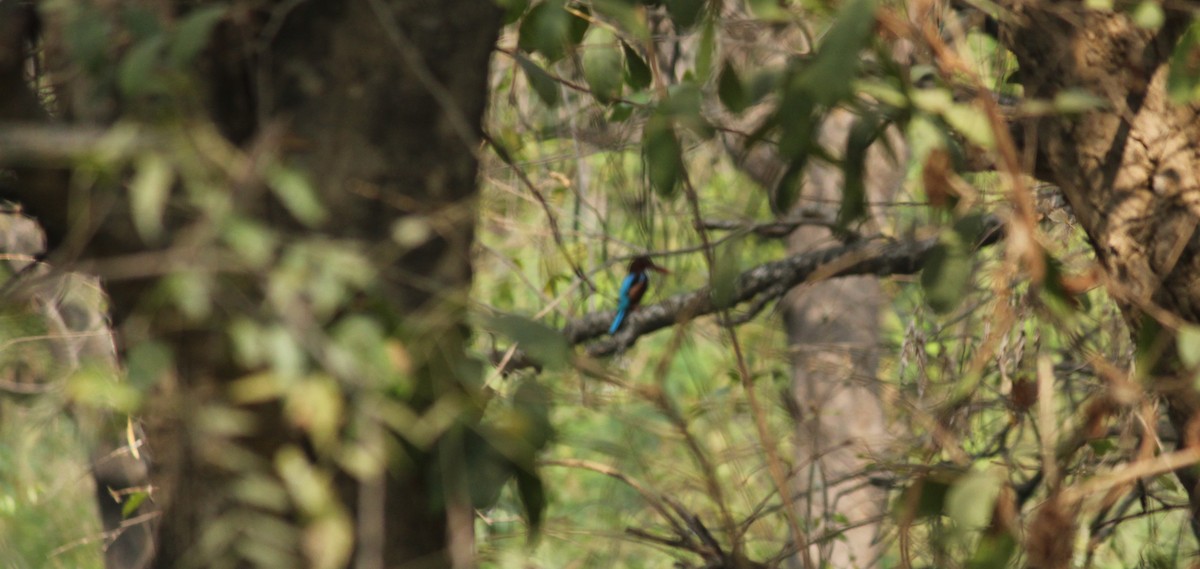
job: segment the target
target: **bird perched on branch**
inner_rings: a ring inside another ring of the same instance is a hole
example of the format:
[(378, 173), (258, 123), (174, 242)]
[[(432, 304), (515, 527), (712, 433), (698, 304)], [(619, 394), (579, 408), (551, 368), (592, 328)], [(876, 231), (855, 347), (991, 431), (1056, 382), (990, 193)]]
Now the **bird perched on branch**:
[(627, 315), (638, 306), (649, 285), (649, 278), (646, 271), (653, 270), (663, 274), (669, 274), (669, 270), (657, 265), (645, 256), (638, 256), (631, 261), (628, 269), (629, 273), (623, 280), (619, 294), (619, 301), (617, 313), (609, 329), (609, 334), (615, 334), (620, 328)]

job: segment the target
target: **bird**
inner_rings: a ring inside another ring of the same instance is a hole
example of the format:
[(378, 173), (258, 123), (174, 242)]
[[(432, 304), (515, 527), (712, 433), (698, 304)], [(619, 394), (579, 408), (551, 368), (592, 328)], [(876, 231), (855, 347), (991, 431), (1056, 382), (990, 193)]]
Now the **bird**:
[(638, 256), (630, 262), (627, 275), (624, 279), (620, 289), (617, 313), (609, 329), (609, 335), (615, 334), (620, 328), (625, 319), (639, 304), (648, 287), (649, 279), (646, 270), (653, 270), (663, 274), (670, 274), (668, 270), (656, 264), (646, 256)]

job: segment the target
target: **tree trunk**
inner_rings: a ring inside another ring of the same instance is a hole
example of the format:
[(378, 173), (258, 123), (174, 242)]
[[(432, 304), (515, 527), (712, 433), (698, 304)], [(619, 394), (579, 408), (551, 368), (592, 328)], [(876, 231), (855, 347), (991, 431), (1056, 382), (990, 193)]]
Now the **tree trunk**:
[[(1153, 384), (1167, 400), (1180, 447), (1197, 444), (1196, 418), (1200, 403), (1190, 381), (1175, 381), (1178, 368), (1170, 333), (1181, 323), (1200, 323), (1200, 244), (1195, 234), (1200, 208), (1200, 127), (1196, 105), (1174, 105), (1166, 95), (1167, 63), (1176, 42), (1192, 20), (1182, 9), (1166, 9), (1165, 24), (1158, 30), (1142, 29), (1127, 13), (1090, 10), (1076, 2), (1002, 2), (1014, 16), (1001, 21), (1000, 39), (1018, 58), (1026, 97), (1048, 100), (1067, 89), (1083, 89), (1105, 101), (1107, 108), (1076, 116), (1046, 116), (1033, 121), (1026, 144), (1036, 149), (1036, 173), (1060, 186), (1081, 225), (1091, 239), (1099, 261), (1107, 273), (1107, 287), (1136, 335), (1152, 321), (1168, 330), (1158, 338), (1165, 355), (1141, 371), (1157, 378)], [(1200, 490), (1191, 471), (1179, 471), (1193, 506), (1193, 528), (1200, 519)]]
[[(787, 298), (786, 321), (793, 366), (793, 393), (802, 416), (797, 427), (798, 461), (798, 486), (808, 499), (800, 501), (801, 513), (823, 534), (850, 525), (843, 539), (832, 540), (820, 545), (818, 559), (836, 568), (873, 567), (882, 549), (877, 539), (886, 504), (886, 491), (866, 484), (864, 468), (877, 461), (873, 456), (887, 447), (889, 440), (876, 374), (879, 356), (879, 320), (885, 299), (877, 276), (853, 276), (823, 281), (794, 289)], [(840, 168), (822, 163), (809, 167), (798, 208), (822, 211), (826, 219), (835, 219), (842, 199)], [(868, 151), (865, 180), (868, 201), (878, 204), (891, 200), (904, 180), (905, 156), (891, 157), (877, 144)], [(802, 226), (789, 237), (789, 253), (796, 254), (827, 247), (834, 238), (828, 227)], [(822, 145), (827, 148), (843, 148), (855, 116), (843, 111), (833, 111), (822, 124)], [(902, 153), (906, 145), (898, 132), (888, 131), (891, 147)], [(882, 212), (872, 207), (875, 220), (882, 220)]]
[[(377, 289), (354, 309), (392, 324), (391, 333), (410, 354), (417, 393), (405, 403), (420, 409), (445, 394), (462, 391), (466, 300), (472, 276), (469, 259), (475, 223), (476, 175), (481, 119), (487, 99), (488, 62), (501, 25), (499, 9), (489, 0), (326, 0), (282, 6), (258, 15), (239, 5), (223, 23), (202, 67), (209, 118), (236, 143), (248, 144), (257, 137), (279, 135), (284, 162), (307, 173), (332, 221), (306, 231), (370, 250), (387, 249), (395, 222), (409, 216), (437, 228), (424, 244), (380, 263)], [(251, 372), (236, 365), (224, 332), (234, 314), (223, 312), (200, 325), (182, 325), (178, 313), (137, 311), (150, 283), (137, 279), (106, 282), (125, 348), (148, 339), (166, 341), (176, 357), (173, 378), (158, 386), (146, 410), (156, 499), (162, 508), (154, 566), (167, 568), (200, 562), (219, 548), (218, 523), (234, 533), (256, 529), (238, 526), (240, 514), (271, 514), (238, 503), (230, 460), (238, 459), (271, 472), (280, 448), (300, 444), (278, 404), (236, 405), (228, 400), (228, 383)], [(345, 509), (359, 523), (356, 545), (359, 561), (369, 565), (438, 567), (463, 562), (470, 551), (470, 516), (448, 527), (456, 508), (464, 507), (460, 467), (453, 446), (392, 452), (388, 467), (377, 480), (359, 480), (343, 474), (337, 482)], [(129, 231), (127, 202), (84, 219), (96, 234), (79, 248), (84, 259), (147, 251), (148, 247)], [(68, 188), (64, 183), (42, 192), (32, 185), (17, 185), (10, 191), (44, 222), (52, 243), (63, 243), (76, 226), (66, 220)], [(202, 426), (214, 407), (248, 414), (254, 426), (229, 447), (209, 437)], [(284, 231), (303, 230), (265, 191), (236, 198), (240, 211)], [(279, 557), (307, 566), (316, 552), (300, 538), (285, 543)], [(219, 291), (241, 301), (262, 302), (264, 292), (253, 283), (234, 283)], [(65, 114), (77, 119), (116, 116), (123, 104), (112, 95), (105, 113), (74, 108)], [(96, 98), (62, 96), (63, 104), (85, 105)], [(50, 37), (64, 38), (61, 22), (48, 22)], [(0, 91), (0, 111), (12, 102)], [(97, 10), (113, 9), (111, 2), (96, 2)], [(468, 426), (473, 419), (469, 407), (461, 420)]]

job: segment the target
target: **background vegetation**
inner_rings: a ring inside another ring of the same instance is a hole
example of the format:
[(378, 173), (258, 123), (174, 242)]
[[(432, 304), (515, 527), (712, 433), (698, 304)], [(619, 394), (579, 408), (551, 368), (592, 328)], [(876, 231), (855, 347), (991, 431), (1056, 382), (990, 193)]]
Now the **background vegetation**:
[[(385, 540), (362, 529), (389, 514), (345, 499), (343, 478), (370, 502), (376, 477), (416, 472), (418, 506), (446, 512), (451, 543), (464, 522), (474, 533), (466, 562), (447, 544), (451, 565), (495, 567), (816, 567), (809, 546), (841, 541), (854, 524), (879, 526), (880, 555), (857, 563), (885, 567), (1191, 567), (1197, 548), (1185, 491), (1171, 469), (1198, 462), (1171, 426), (1151, 380), (1167, 351), (1194, 368), (1200, 335), (1189, 325), (1167, 338), (1136, 325), (1109, 294), (1090, 239), (1055, 187), (1011, 176), (1000, 163), (1012, 135), (998, 118), (1087, 117), (1106, 108), (1103, 97), (1079, 87), (1043, 99), (1023, 91), (1015, 59), (988, 28), (1016, 13), (987, 4), (918, 2), (500, 1), (505, 24), (492, 55), (482, 141), (461, 151), (479, 162), (479, 195), (422, 209), (423, 195), (379, 193), (376, 207), (400, 211), (373, 240), (337, 228), (347, 214), (312, 170), (269, 121), (241, 141), (210, 119), (204, 69), (223, 56), (213, 42), (249, 24), (281, 27), (290, 9), (248, 2), (120, 5), (70, 0), (32, 4), (46, 27), (23, 40), (32, 48), (22, 70), (47, 113), (73, 129), (28, 131), (0, 120), (0, 156), (18, 186), (29, 164), (66, 171), (89, 212), (115, 194), (127, 207), (78, 231), (49, 230), (52, 252), (43, 257), (36, 228), (7, 229), (0, 356), (0, 566), (101, 567), (104, 548), (127, 530), (101, 527), (90, 472), (108, 456), (142, 456), (140, 417), (154, 417), (158, 392), (189, 383), (185, 342), (219, 344), (231, 375), (198, 391), (187, 424), (214, 482), (198, 491), (221, 505), (189, 550), (196, 566), (380, 566), (370, 547)], [(912, 268), (868, 270), (884, 277), (878, 368), (869, 381), (883, 405), (891, 434), (851, 477), (886, 492), (886, 513), (874, 520), (824, 519), (803, 510), (799, 472), (818, 467), (802, 453), (804, 402), (796, 400), (785, 304), (818, 281), (839, 278), (847, 259), (897, 256), (914, 247)], [(827, 226), (845, 254), (818, 264), (802, 283), (739, 299), (745, 272), (791, 255), (778, 224)], [(672, 272), (655, 276), (644, 310), (614, 339), (604, 335), (627, 262), (646, 253)], [(473, 232), (469, 298), (439, 289), (441, 249), (424, 249), (464, 227)], [(1153, 32), (1182, 16), (1157, 1), (1086, 6)], [(96, 319), (108, 309), (95, 283), (66, 269), (140, 285), (114, 302), (124, 339), (115, 351)], [(162, 493), (144, 479), (117, 497), (126, 528), (154, 521)], [(875, 202), (866, 183), (881, 145), (903, 172), (899, 192)], [(840, 171), (839, 200), (823, 203), (804, 192), (815, 164)], [(88, 250), (89, 231), (115, 223), (144, 250)], [(756, 147), (770, 147), (781, 173), (767, 188), (743, 162)], [(834, 148), (820, 130), (838, 112), (852, 115), (846, 142)], [(258, 421), (279, 415), (282, 435), (259, 457)], [(118, 101), (85, 121), (69, 97)], [(712, 303), (701, 309), (658, 302), (700, 289)], [(409, 21), (392, 30), (380, 19), (403, 59)], [(1194, 70), (1175, 62), (1182, 105)], [(414, 257), (426, 259), (428, 274), (405, 274)], [(1194, 30), (1177, 42), (1181, 54), (1195, 49)], [(347, 191), (377, 198), (366, 182)], [(437, 309), (407, 299), (435, 297)], [(149, 461), (175, 452), (149, 448)]]

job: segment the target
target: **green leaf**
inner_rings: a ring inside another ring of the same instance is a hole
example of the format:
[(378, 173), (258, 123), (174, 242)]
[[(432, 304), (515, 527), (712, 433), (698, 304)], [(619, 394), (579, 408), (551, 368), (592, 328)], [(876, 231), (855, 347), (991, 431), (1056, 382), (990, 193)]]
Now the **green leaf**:
[(531, 472), (524, 469), (517, 469), (515, 473), (518, 495), (523, 506), (530, 526), (529, 541), (534, 540), (539, 534), (544, 513), (547, 506), (547, 502), (544, 483), (539, 475), (535, 472)]
[(254, 219), (242, 217), (231, 217), (227, 219), (221, 234), (221, 239), (227, 247), (251, 266), (257, 268), (263, 268), (272, 260), (279, 243), (279, 238), (271, 229)]
[(495, 447), (493, 439), (496, 435), (489, 433), (485, 434), (472, 430), (464, 433), (462, 442), (470, 495), (473, 506), (478, 509), (493, 507), (497, 503), (502, 489), (517, 469), (513, 464), (500, 450)]
[(967, 564), (967, 569), (1004, 569), (1009, 566), (1009, 562), (1016, 553), (1018, 544), (1013, 536), (1007, 533), (997, 535), (984, 535), (980, 539), (974, 554)]
[(644, 128), (643, 155), (647, 177), (653, 190), (666, 199), (674, 198), (683, 171), (682, 156), (682, 148), (674, 129), (673, 120), (657, 112), (647, 122)]
[(558, 105), (560, 101), (560, 93), (558, 83), (544, 70), (534, 62), (518, 52), (515, 56), (518, 63), (524, 72), (530, 85), (541, 100), (548, 106), (552, 108)]
[(170, 274), (161, 279), (160, 285), (167, 298), (176, 306), (185, 317), (193, 321), (199, 321), (205, 319), (211, 314), (212, 306), (212, 292), (213, 282), (210, 274), (194, 270), (185, 270)]
[(1189, 369), (1200, 366), (1200, 326), (1193, 325), (1189, 324), (1184, 326), (1179, 330), (1177, 338), (1177, 345), (1180, 361)]
[(161, 378), (168, 372), (173, 369), (174, 361), (172, 352), (168, 345), (158, 341), (144, 341), (136, 344), (129, 349), (125, 358), (127, 379), (130, 385), (143, 392), (147, 391), (158, 383)]
[(1200, 98), (1200, 21), (1194, 21), (1176, 45), (1170, 59), (1167, 89), (1171, 100), (1178, 104), (1184, 104)]
[(945, 314), (955, 309), (966, 294), (972, 273), (973, 263), (960, 236), (952, 231), (944, 231), (940, 241), (929, 253), (921, 274), (921, 284), (925, 294), (926, 301), (936, 313)]
[(268, 169), (267, 180), (272, 191), (279, 199), (283, 206), (299, 221), (309, 227), (314, 227), (325, 222), (328, 216), (327, 212), (319, 201), (316, 191), (307, 177), (303, 173), (296, 169), (280, 165), (276, 165)]
[(701, 81), (707, 81), (711, 74), (714, 59), (717, 53), (716, 26), (713, 18), (708, 18), (705, 21), (700, 38), (700, 44), (696, 56), (695, 71), (697, 79)]
[(159, 153), (146, 153), (137, 159), (134, 177), (130, 183), (130, 206), (133, 224), (138, 233), (144, 241), (151, 243), (157, 242), (163, 234), (163, 216), (176, 173), (167, 159)]
[(529, 5), (530, 0), (495, 0), (496, 4), (505, 10), (503, 22), (506, 25), (514, 23), (522, 16)]
[(638, 52), (622, 40), (621, 44), (624, 52), (625, 62), (625, 81), (634, 90), (639, 91), (648, 88), (652, 82), (652, 73), (647, 63)]
[(745, 85), (730, 62), (726, 61), (720, 73), (718, 80), (718, 96), (727, 109), (735, 113), (740, 113), (748, 107), (750, 102)]
[(807, 161), (807, 155), (802, 155), (788, 162), (788, 168), (777, 184), (772, 194), (771, 204), (772, 212), (780, 216), (789, 214), (799, 198), (802, 187), (802, 177)]
[(872, 36), (875, 20), (876, 0), (850, 0), (843, 7), (811, 62), (803, 71), (803, 82), (814, 98), (822, 105), (831, 105), (852, 95), (851, 86), (857, 75), (861, 60), (860, 53)]
[(1160, 363), (1164, 350), (1168, 346), (1164, 340), (1162, 325), (1153, 317), (1147, 314), (1143, 314), (1135, 337), (1135, 369), (1139, 378), (1146, 378), (1152, 375)]
[(1144, 0), (1132, 11), (1132, 19), (1138, 26), (1146, 29), (1155, 30), (1159, 29), (1163, 24), (1165, 20), (1165, 14), (1158, 0)]
[(864, 218), (867, 213), (865, 183), (865, 166), (867, 153), (870, 146), (878, 137), (880, 130), (880, 122), (876, 117), (867, 115), (858, 118), (852, 126), (847, 138), (847, 144), (843, 159), (843, 197), (837, 220), (838, 226), (843, 229), (853, 222)]
[(684, 30), (693, 26), (698, 21), (706, 2), (703, 0), (666, 0), (667, 11), (674, 25), (677, 30)]
[(733, 305), (737, 279), (740, 274), (741, 242), (737, 239), (732, 239), (721, 246), (714, 260), (712, 280), (712, 297), (714, 305), (718, 308), (724, 308)]
[(1056, 111), (1063, 114), (1074, 114), (1087, 112), (1107, 107), (1107, 101), (1084, 89), (1067, 89), (1057, 93), (1054, 98), (1053, 102), (1053, 106)]
[(164, 89), (165, 85), (157, 71), (159, 64), (159, 58), (165, 42), (164, 36), (158, 35), (136, 43), (120, 61), (117, 71), (117, 84), (121, 92), (130, 97), (160, 92)]
[(954, 104), (945, 110), (943, 116), (949, 125), (971, 142), (982, 148), (989, 149), (994, 147), (995, 141), (991, 122), (986, 113), (974, 104)]
[(618, 47), (616, 36), (605, 26), (595, 26), (588, 32), (582, 49), (583, 53), (582, 60), (584, 78), (590, 87), (593, 95), (600, 103), (608, 104), (620, 97), (623, 84), (622, 52)]
[(524, 350), (530, 357), (551, 369), (563, 369), (569, 364), (571, 356), (571, 347), (561, 332), (538, 322), (517, 315), (502, 315), (489, 318), (486, 323), (486, 327), (502, 334), (519, 344), (520, 349)]
[(519, 28), (518, 45), (520, 49), (530, 53), (540, 53), (551, 62), (557, 61), (564, 56), (571, 23), (561, 1), (547, 1), (534, 6), (525, 16)]
[(987, 471), (972, 471), (959, 479), (952, 485), (946, 496), (945, 512), (957, 524), (956, 529), (961, 532), (984, 529), (990, 522), (995, 505), (1000, 492), (1002, 480), (993, 472)]
[[(542, 451), (553, 437), (554, 431), (550, 416), (553, 400), (551, 392), (534, 378), (530, 378), (523, 381), (512, 397), (513, 409), (521, 413), (531, 426), (523, 438), (532, 451)], [(532, 466), (532, 456), (529, 463), (520, 465), (527, 468)]]
[(584, 4), (575, 3), (570, 10), (566, 10), (568, 15), (567, 44), (571, 46), (577, 46), (582, 42), (591, 24), (587, 18), (591, 13), (590, 8)]
[(816, 105), (801, 77), (793, 76), (784, 87), (780, 103), (775, 115), (780, 131), (778, 150), (785, 159), (795, 159), (804, 157), (809, 153), (812, 146), (812, 139), (816, 124), (815, 112)]
[(330, 451), (336, 442), (338, 433), (344, 414), (344, 401), (336, 381), (328, 376), (311, 376), (292, 386), (286, 392), (284, 409), (291, 424), (308, 433), (311, 440), (318, 451)]
[(172, 65), (178, 67), (191, 62), (196, 56), (208, 43), (212, 30), (228, 11), (228, 6), (217, 4), (201, 7), (186, 14), (179, 23), (173, 34), (167, 50), (168, 59)]
[(135, 492), (135, 493), (128, 495), (125, 502), (122, 507), (122, 518), (128, 518), (133, 515), (149, 496), (148, 492)]
[(896, 504), (895, 513), (901, 517), (908, 516), (918, 519), (941, 515), (945, 507), (946, 497), (952, 485), (962, 474), (936, 470), (918, 479), (903, 490)]
[(613, 22), (623, 35), (641, 43), (650, 41), (649, 29), (646, 24), (646, 12), (641, 3), (628, 0), (591, 0), (591, 5), (595, 12), (603, 16), (605, 20)]

